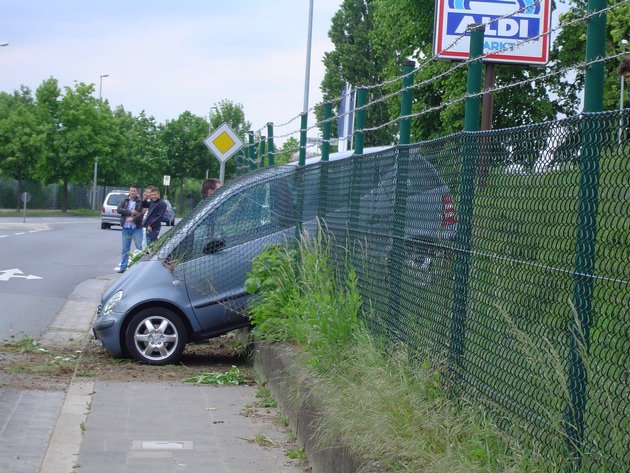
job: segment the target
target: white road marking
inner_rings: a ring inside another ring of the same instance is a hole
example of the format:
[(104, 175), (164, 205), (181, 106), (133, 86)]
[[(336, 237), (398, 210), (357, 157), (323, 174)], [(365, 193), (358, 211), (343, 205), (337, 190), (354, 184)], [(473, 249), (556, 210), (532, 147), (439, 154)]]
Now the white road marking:
[(20, 269), (14, 268), (15, 269), (0, 270), (0, 281), (7, 281), (12, 278), (33, 279), (43, 279), (37, 276), (31, 275), (25, 275)]

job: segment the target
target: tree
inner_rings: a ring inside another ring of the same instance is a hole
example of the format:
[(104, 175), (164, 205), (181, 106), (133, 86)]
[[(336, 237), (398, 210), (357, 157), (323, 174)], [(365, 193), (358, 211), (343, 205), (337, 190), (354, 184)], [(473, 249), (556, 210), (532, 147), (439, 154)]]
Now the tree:
[(118, 137), (119, 147), (111, 154), (107, 156), (101, 174), (104, 183), (125, 183), (142, 187), (149, 185), (155, 185), (162, 182), (162, 177), (170, 171), (166, 156), (165, 148), (161, 138), (161, 130), (154, 117), (147, 117), (143, 110), (138, 117), (134, 117), (130, 112), (126, 112), (122, 106), (118, 106), (113, 113), (114, 126)]
[(107, 132), (111, 125), (111, 120), (106, 119), (107, 115), (101, 113), (101, 108), (98, 100), (93, 97), (93, 84), (75, 83), (75, 88), (65, 87), (65, 95), (61, 98), (57, 111), (57, 115), (54, 119), (56, 127), (49, 127), (49, 133), (53, 133), (51, 153), (45, 156), (45, 165), (41, 167), (40, 171), (47, 182), (60, 182), (63, 186), (62, 197), (63, 201), (62, 211), (67, 211), (68, 205), (68, 186), (70, 182), (89, 182), (95, 160), (99, 157), (108, 153), (112, 139)]
[(294, 153), (296, 153), (296, 150), (299, 150), (299, 141), (294, 137), (289, 137), (283, 144), (279, 151), (274, 155), (274, 160), (275, 164), (286, 164), (291, 162), (291, 158)]
[[(15, 92), (12, 97), (5, 93), (2, 97), (2, 114), (0, 114), (0, 168), (4, 174), (18, 180), (18, 196), (22, 195), (22, 188), (23, 180), (32, 178), (35, 173), (36, 164), (42, 153), (44, 144), (42, 130), (35, 113), (35, 105), (31, 90), (26, 87), (22, 87), (19, 93)], [(18, 197), (16, 205), (19, 211), (20, 205), (20, 200)]]
[[(320, 87), (324, 101), (332, 101), (337, 114), (339, 105), (335, 102), (341, 95), (344, 86), (348, 81), (353, 87), (377, 85), (383, 82), (383, 71), (387, 63), (386, 59), (374, 46), (370, 34), (373, 28), (373, 19), (372, 6), (375, 0), (344, 0), (338, 12), (334, 15), (328, 35), (335, 46), (335, 50), (324, 53), (323, 61), (326, 71)], [(370, 88), (368, 101), (373, 104), (366, 109), (366, 129), (388, 122), (387, 104), (378, 100), (385, 94), (381, 89)], [(390, 127), (386, 126), (375, 130), (365, 132), (365, 146), (391, 143), (394, 137), (394, 130)], [(323, 120), (323, 109), (317, 106), (316, 113), (318, 121)], [(336, 124), (333, 122), (332, 133), (336, 134)]]
[(161, 140), (164, 147), (171, 178), (179, 181), (179, 207), (183, 209), (184, 180), (189, 177), (201, 179), (205, 174), (208, 163), (208, 151), (203, 141), (208, 136), (208, 123), (204, 118), (193, 115), (190, 111), (185, 111), (175, 121), (167, 121), (160, 131)]
[[(414, 60), (418, 67), (414, 82), (419, 85), (414, 88), (413, 113), (418, 115), (412, 120), (412, 141), (422, 141), (458, 132), (463, 129), (465, 103), (462, 99), (465, 95), (467, 69), (460, 64), (426, 60), (434, 55), (432, 50), (435, 4), (434, 0), (372, 0), (374, 26), (369, 35), (379, 56), (388, 58), (383, 73), (384, 78), (391, 80), (402, 75), (401, 63), (406, 57)], [(530, 80), (533, 75), (530, 68), (522, 66), (496, 65), (496, 89), (494, 100), (493, 128), (511, 127), (554, 119), (560, 110), (550, 98), (543, 82)], [(400, 114), (400, 97), (388, 101), (391, 118)], [(401, 88), (400, 82), (395, 82), (389, 87), (392, 94)], [(503, 87), (516, 82), (523, 83), (518, 87)]]
[[(559, 16), (560, 30), (552, 48), (550, 69), (556, 71), (584, 63), (586, 55), (586, 23), (579, 20), (587, 17), (588, 2), (584, 0), (575, 0), (566, 2), (572, 7), (567, 12)], [(622, 52), (621, 40), (630, 38), (630, 2), (618, 2), (615, 6), (607, 11), (606, 56), (612, 56)], [(584, 71), (578, 68), (577, 73), (556, 75), (545, 82), (559, 97), (560, 101), (566, 105), (570, 115), (577, 113), (580, 104), (579, 97), (584, 89)], [(616, 72), (619, 61), (605, 61), (606, 74), (604, 88), (604, 109), (609, 110), (619, 108), (619, 78)]]

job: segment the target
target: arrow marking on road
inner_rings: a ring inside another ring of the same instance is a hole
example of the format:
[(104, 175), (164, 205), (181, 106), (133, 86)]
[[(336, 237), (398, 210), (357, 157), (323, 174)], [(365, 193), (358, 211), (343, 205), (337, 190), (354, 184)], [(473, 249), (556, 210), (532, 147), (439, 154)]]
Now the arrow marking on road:
[(33, 279), (43, 279), (37, 276), (31, 275), (24, 275), (24, 273), (15, 267), (14, 269), (0, 270), (0, 281), (7, 281), (12, 278)]

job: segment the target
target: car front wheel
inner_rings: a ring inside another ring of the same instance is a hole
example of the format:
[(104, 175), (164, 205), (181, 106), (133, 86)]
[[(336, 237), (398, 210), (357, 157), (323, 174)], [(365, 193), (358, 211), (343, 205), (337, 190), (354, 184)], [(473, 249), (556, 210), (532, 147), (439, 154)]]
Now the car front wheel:
[(180, 318), (170, 310), (163, 308), (154, 308), (141, 311), (132, 318), (127, 328), (125, 340), (127, 349), (131, 357), (144, 364), (157, 365), (164, 365), (177, 361), (181, 355), (186, 344), (186, 330)]

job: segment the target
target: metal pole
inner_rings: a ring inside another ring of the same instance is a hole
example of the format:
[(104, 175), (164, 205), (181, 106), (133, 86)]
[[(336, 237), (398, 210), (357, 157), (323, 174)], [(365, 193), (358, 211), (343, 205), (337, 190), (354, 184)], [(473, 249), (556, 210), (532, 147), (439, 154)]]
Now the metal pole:
[(274, 166), (275, 163), (274, 156), (275, 151), (273, 133), (273, 122), (267, 123), (268, 145), (268, 166)]
[(260, 163), (260, 167), (265, 167), (266, 146), (266, 137), (264, 136), (260, 136), (259, 147)]
[(586, 395), (588, 380), (584, 357), (588, 355), (590, 343), (590, 330), (593, 320), (592, 306), (593, 296), (593, 275), (595, 266), (596, 250), (597, 211), (599, 198), (598, 191), (600, 156), (602, 141), (600, 137), (602, 131), (595, 128), (594, 117), (587, 116), (603, 110), (605, 67), (604, 61), (593, 62), (606, 56), (606, 14), (607, 0), (588, 0), (588, 13), (592, 14), (587, 25), (586, 50), (586, 62), (590, 64), (585, 71), (584, 109), (585, 119), (582, 126), (582, 147), (579, 161), (580, 169), (578, 200), (578, 213), (576, 225), (575, 270), (573, 285), (573, 296), (575, 304), (575, 313), (570, 336), (570, 350), (567, 371), (569, 375), (567, 383), (569, 401), (566, 407), (565, 420), (568, 445), (578, 470), (582, 461), (584, 426), (584, 415), (587, 399)]
[[(470, 256), (472, 245), (472, 237), (474, 202), (474, 196), (478, 147), (476, 133), (464, 133), (462, 146), (463, 156), (461, 168), (460, 197), (460, 218), (455, 246), (456, 251), (454, 289), (452, 308), (451, 334), (449, 367), (450, 389), (455, 390), (460, 378), (464, 357), (466, 330), (467, 299), (469, 286)], [(472, 132), (479, 131), (480, 96), (472, 97), (481, 92), (482, 59), (485, 26), (477, 24), (468, 26), (471, 32), (470, 37), (469, 59), (467, 83), (467, 96), (465, 107), (465, 132)]]
[(306, 66), (305, 79), (304, 94), (304, 98), (303, 113), (308, 113), (309, 93), (310, 70), (311, 56), (312, 33), (313, 13), (313, 0), (310, 0), (309, 7), (309, 13), (307, 43)]
[[(92, 203), (92, 210), (96, 210), (96, 189), (97, 185), (98, 165), (98, 157), (95, 158), (93, 177)], [(102, 100), (102, 81), (104, 77), (109, 77), (108, 73), (103, 75), (100, 75), (99, 80), (99, 106)]]
[(485, 64), (484, 85), (484, 91), (482, 105), (481, 130), (491, 130), (492, 126), (493, 104), (494, 94), (492, 90), (495, 84), (495, 64), (490, 62)]
[(323, 104), (323, 113), (322, 136), (322, 161), (328, 161), (329, 159), (331, 128), (332, 105), (329, 101)]
[(367, 90), (364, 88), (358, 88), (356, 94), (356, 127), (354, 133), (354, 137), (355, 155), (363, 154), (364, 142), (364, 137), (365, 119), (366, 111), (364, 107), (367, 100)]
[(256, 165), (255, 153), (254, 144), (254, 131), (250, 130), (248, 133), (249, 151), (250, 167), (249, 165), (250, 170), (255, 170), (257, 166)]
[(415, 62), (407, 59), (403, 64), (403, 77), (402, 81), (398, 153), (396, 159), (396, 170), (395, 181), (396, 189), (393, 212), (392, 245), (387, 271), (390, 279), (388, 310), (388, 317), (393, 323), (388, 325), (388, 337), (390, 342), (395, 342), (400, 333), (395, 331), (392, 327), (400, 327), (401, 314), (400, 307), (400, 290), (399, 283), (402, 279), (402, 271), (407, 257), (405, 249), (405, 230), (408, 189), (407, 181), (413, 177), (409, 175), (409, 147), (411, 136), (411, 119), (413, 100), (413, 91)]
[[(624, 107), (624, 91), (625, 79), (622, 73), (620, 76), (620, 93), (619, 110), (622, 111)], [(620, 115), (619, 131), (618, 134), (618, 139), (621, 146), (622, 143), (624, 129), (623, 131), (623, 119)], [(622, 55), (625, 55), (625, 50), (628, 43), (626, 39), (621, 40), (622, 51)]]
[(299, 166), (304, 166), (306, 157), (306, 148), (307, 120), (308, 114), (305, 112), (301, 114), (300, 142), (299, 145), (299, 163), (298, 161)]

